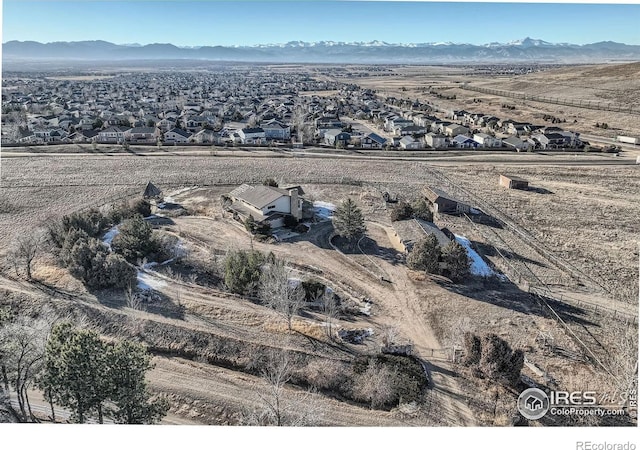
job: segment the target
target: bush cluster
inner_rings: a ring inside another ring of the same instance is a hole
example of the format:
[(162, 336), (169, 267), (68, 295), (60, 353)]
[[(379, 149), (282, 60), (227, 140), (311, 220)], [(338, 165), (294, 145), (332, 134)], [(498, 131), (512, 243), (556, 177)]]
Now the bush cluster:
[[(126, 287), (135, 282), (136, 274), (135, 268), (129, 264), (153, 254), (161, 254), (161, 250), (169, 245), (154, 237), (150, 226), (142, 217), (150, 215), (150, 204), (147, 200), (136, 199), (113, 206), (106, 215), (96, 208), (63, 216), (61, 220), (51, 222), (48, 227), (48, 236), (60, 264), (68, 269), (73, 276), (83, 281), (88, 287), (95, 288)], [(112, 241), (113, 254), (99, 239), (110, 227), (124, 220), (119, 229), (120, 233)]]
[(454, 240), (442, 248), (433, 233), (415, 243), (406, 260), (409, 268), (435, 274), (441, 274), (447, 276), (453, 281), (460, 281), (465, 279), (470, 274), (470, 263), (468, 255), (465, 248)]
[(480, 336), (467, 332), (464, 336), (464, 353), (463, 364), (476, 369), (483, 375), (492, 380), (503, 382), (509, 385), (515, 386), (519, 382), (522, 369), (524, 365), (524, 352), (521, 350), (513, 350), (505, 340), (494, 334), (488, 334)]
[(429, 222), (433, 222), (433, 214), (429, 206), (424, 198), (420, 197), (411, 203), (411, 204), (405, 201), (401, 201), (391, 209), (390, 216), (391, 221), (399, 221), (414, 218), (424, 220)]
[(92, 288), (103, 288), (116, 287), (123, 288), (135, 282), (136, 276), (136, 270), (120, 255), (109, 252), (105, 245), (97, 239), (88, 235), (85, 231), (74, 229), (69, 232), (63, 244), (59, 257), (61, 264), (69, 269), (70, 274), (81, 280), (88, 286)]

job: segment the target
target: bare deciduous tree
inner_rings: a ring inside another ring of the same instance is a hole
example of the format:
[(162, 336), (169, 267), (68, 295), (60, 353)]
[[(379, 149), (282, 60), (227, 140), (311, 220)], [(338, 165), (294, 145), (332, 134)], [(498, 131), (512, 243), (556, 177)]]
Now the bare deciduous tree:
[(46, 343), (52, 327), (54, 314), (46, 308), (40, 312), (40, 318), (35, 319), (25, 316), (19, 316), (12, 322), (5, 324), (0, 330), (0, 338), (1, 352), (3, 356), (3, 365), (6, 369), (5, 375), (16, 393), (22, 419), (26, 421), (35, 421), (28, 395), (28, 390), (32, 385), (36, 377), (43, 368)]
[(296, 366), (295, 362), (290, 353), (280, 350), (275, 350), (268, 353), (261, 374), (262, 379), (266, 384), (266, 389), (264, 393), (257, 391), (257, 396), (262, 407), (252, 411), (245, 418), (246, 423), (251, 425), (274, 426), (311, 426), (316, 425), (321, 413), (313, 391), (301, 391), (286, 390), (285, 386), (291, 379)]
[(127, 306), (135, 310), (141, 310), (141, 299), (136, 293), (133, 287), (132, 283), (129, 283), (124, 291)]
[(286, 320), (289, 332), (292, 330), (292, 319), (299, 311), (303, 305), (305, 293), (300, 284), (294, 285), (289, 281), (289, 271), (282, 260), (275, 260), (264, 266), (260, 277), (259, 288), (260, 297), (266, 305), (273, 309)]
[(334, 336), (334, 326), (339, 314), (339, 306), (334, 294), (331, 292), (325, 292), (322, 296), (323, 311), (325, 315), (327, 336), (333, 340)]
[(14, 241), (7, 255), (8, 259), (13, 266), (18, 276), (20, 272), (20, 269), (24, 270), (25, 275), (28, 280), (31, 280), (32, 276), (32, 263), (41, 251), (44, 241), (44, 235), (40, 230), (36, 230), (17, 237)]

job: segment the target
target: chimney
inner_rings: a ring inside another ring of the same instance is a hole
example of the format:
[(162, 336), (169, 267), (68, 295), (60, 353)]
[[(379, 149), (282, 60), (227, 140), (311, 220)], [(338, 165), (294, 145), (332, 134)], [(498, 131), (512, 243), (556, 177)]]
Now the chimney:
[(298, 194), (298, 190), (296, 188), (288, 190), (290, 198), (290, 214), (298, 220), (301, 220), (302, 216), (302, 212), (301, 208)]

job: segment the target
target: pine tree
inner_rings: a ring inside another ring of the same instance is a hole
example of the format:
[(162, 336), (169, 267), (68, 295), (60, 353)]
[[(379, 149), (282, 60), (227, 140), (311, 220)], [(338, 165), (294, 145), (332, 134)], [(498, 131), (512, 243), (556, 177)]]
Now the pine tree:
[(236, 251), (230, 251), (227, 255), (225, 261), (225, 284), (230, 291), (237, 294), (251, 294), (255, 292), (260, 278), (260, 273), (261, 267), (265, 260), (264, 255), (258, 251), (249, 251), (240, 250)]
[(110, 385), (110, 399), (117, 408), (112, 412), (115, 423), (136, 424), (150, 424), (158, 422), (166, 413), (169, 405), (164, 398), (152, 399), (145, 380), (145, 373), (152, 368), (151, 359), (145, 348), (140, 344), (128, 341), (121, 341), (110, 349), (108, 353), (109, 368), (108, 372)]
[(104, 343), (100, 339), (97, 333), (87, 330), (75, 330), (70, 323), (62, 323), (54, 327), (46, 348), (45, 374), (40, 381), (40, 386), (53, 403), (72, 409), (72, 419), (80, 423), (84, 423), (91, 412), (97, 411), (100, 423), (102, 423), (102, 406), (109, 394), (109, 381), (106, 376), (107, 370), (107, 361)]
[(346, 239), (351, 243), (363, 236), (366, 231), (366, 229), (363, 216), (361, 211), (353, 201), (349, 198), (336, 208), (333, 219), (334, 228), (338, 235)]
[(470, 267), (469, 258), (466, 250), (460, 243), (453, 241), (442, 248), (442, 258), (446, 266), (449, 273), (449, 278), (453, 281), (458, 281), (462, 280), (468, 276), (470, 272)]
[(145, 374), (151, 368), (150, 357), (142, 345), (126, 341), (113, 345), (104, 343), (96, 332), (75, 328), (70, 323), (66, 322), (55, 325), (46, 346), (45, 363), (44, 372), (38, 381), (38, 385), (53, 408), (54, 404), (68, 408), (72, 411), (72, 420), (84, 424), (87, 419), (97, 413), (99, 423), (103, 423), (104, 405), (114, 406), (113, 410), (106, 411), (118, 423), (148, 424), (158, 422), (168, 410), (168, 403), (163, 399), (152, 399), (145, 381)]
[(407, 265), (414, 270), (422, 270), (427, 272), (436, 274), (439, 273), (439, 263), (441, 252), (437, 239), (434, 234), (430, 234), (419, 241), (414, 245), (407, 258)]
[(157, 250), (157, 244), (153, 238), (151, 225), (146, 222), (140, 214), (136, 214), (133, 218), (126, 220), (119, 228), (119, 234), (115, 236), (112, 242), (112, 247), (115, 252), (120, 254), (128, 261), (132, 263), (149, 255)]

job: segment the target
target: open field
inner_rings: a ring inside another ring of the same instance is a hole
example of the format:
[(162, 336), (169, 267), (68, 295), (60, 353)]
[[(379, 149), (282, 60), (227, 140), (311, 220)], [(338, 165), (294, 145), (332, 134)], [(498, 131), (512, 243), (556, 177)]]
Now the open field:
[[(290, 261), (305, 274), (319, 277), (337, 292), (357, 303), (363, 297), (372, 299), (371, 313), (346, 316), (337, 323), (343, 329), (372, 329), (375, 334), (360, 345), (334, 345), (325, 337), (321, 317), (311, 309), (295, 320), (293, 335), (271, 310), (194, 279), (178, 278), (172, 273), (150, 271), (149, 276), (159, 281), (162, 303), (142, 311), (124, 306), (117, 293), (91, 293), (45, 258), (38, 262), (35, 277), (61, 291), (51, 299), (51, 289), (3, 277), (1, 287), (23, 305), (52, 302), (60, 311), (87, 318), (103, 334), (140, 338), (157, 350), (156, 364), (150, 380), (154, 389), (168, 394), (173, 403), (172, 417), (209, 424), (237, 424), (246, 419), (246, 411), (255, 406), (262, 381), (246, 370), (255, 356), (271, 346), (288, 348), (305, 361), (341, 361), (377, 350), (385, 327), (397, 327), (402, 337), (410, 341), (428, 369), (433, 384), (425, 410), (408, 416), (400, 411), (377, 411), (320, 393), (312, 394), (318, 425), (508, 425), (515, 414), (513, 394), (474, 377), (450, 358), (453, 348), (460, 345), (463, 331), (496, 333), (526, 353), (528, 364), (522, 372), (535, 382), (568, 389), (588, 386), (601, 390), (612, 389), (615, 382), (587, 357), (578, 343), (526, 293), (510, 281), (484, 285), (480, 280), (461, 286), (406, 270), (393, 235), (381, 193), (387, 191), (408, 199), (418, 196), (425, 185), (439, 185), (438, 172), (502, 211), (533, 234), (550, 251), (584, 271), (617, 295), (606, 299), (613, 304), (630, 299), (617, 293), (633, 292), (637, 275), (637, 224), (640, 177), (636, 167), (602, 168), (483, 164), (472, 158), (461, 164), (453, 162), (398, 161), (285, 158), (142, 156), (109, 154), (4, 158), (0, 194), (0, 247), (6, 248), (16, 234), (44, 224), (47, 219), (130, 195), (140, 194), (149, 180), (174, 197), (189, 213), (173, 219), (163, 230), (181, 237), (193, 256), (204, 261), (231, 248), (256, 248)], [(242, 227), (220, 210), (219, 195), (242, 183), (260, 183), (269, 176), (283, 184), (302, 185), (309, 199), (337, 203), (349, 196), (361, 206), (368, 223), (366, 255), (337, 253), (330, 239), (331, 227), (319, 225), (308, 235), (275, 245), (252, 241)], [(557, 304), (556, 308), (571, 327), (582, 328), (597, 341), (592, 350), (609, 365), (618, 357), (617, 340), (635, 326), (572, 306)], [(557, 277), (565, 290), (576, 290), (576, 281), (504, 231), (500, 231), (518, 258), (526, 258), (539, 276)], [(528, 178), (533, 187), (547, 189), (550, 193), (507, 191), (497, 185), (497, 174), (504, 170)], [(468, 223), (452, 218), (447, 227), (482, 244)], [(295, 387), (287, 390), (292, 405), (305, 394)], [(585, 295), (597, 294), (594, 286), (584, 285)], [(380, 281), (380, 273), (392, 283)]]

